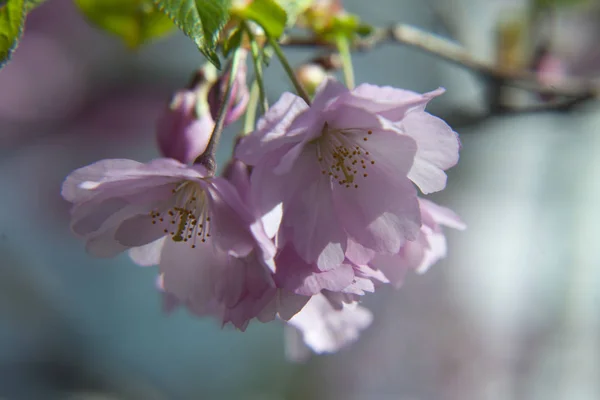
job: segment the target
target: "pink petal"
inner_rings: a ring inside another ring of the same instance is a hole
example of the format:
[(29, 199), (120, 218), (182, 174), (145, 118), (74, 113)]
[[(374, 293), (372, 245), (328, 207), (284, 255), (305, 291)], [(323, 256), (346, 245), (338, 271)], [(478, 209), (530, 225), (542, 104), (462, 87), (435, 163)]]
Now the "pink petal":
[(145, 245), (165, 236), (164, 229), (160, 224), (152, 224), (153, 219), (147, 214), (143, 215), (139, 215), (122, 221), (115, 233), (114, 237), (116, 241), (125, 246), (130, 247), (136, 247)]
[(407, 271), (417, 269), (424, 259), (425, 253), (428, 246), (428, 241), (424, 234), (420, 234), (416, 241), (406, 241), (398, 253), (393, 255), (379, 254), (371, 261), (370, 266), (381, 271), (389, 281), (393, 285), (398, 289), (402, 284)]
[(285, 142), (296, 143), (299, 139), (291, 137), (285, 138), (289, 128), (297, 116), (309, 108), (306, 103), (298, 96), (286, 92), (280, 98), (257, 123), (257, 130), (250, 135), (244, 137), (237, 146), (235, 156), (249, 165), (256, 165), (268, 153), (278, 148)]
[(299, 295), (310, 296), (318, 293), (322, 290), (338, 291), (342, 290), (352, 283), (354, 276), (354, 272), (352, 266), (343, 264), (326, 271), (319, 271), (314, 264), (306, 262), (300, 258), (291, 244), (283, 249), (278, 255), (276, 260), (277, 266), (277, 271), (275, 275), (275, 280), (279, 286), (289, 290)]
[(356, 264), (367, 264), (376, 256), (376, 252), (372, 250), (361, 245), (349, 237), (345, 255), (348, 259)]
[(443, 225), (452, 228), (460, 230), (466, 229), (466, 224), (462, 221), (458, 215), (451, 210), (445, 207), (440, 206), (435, 203), (431, 201), (426, 199), (420, 198), (419, 200), (421, 209), (423, 213), (429, 214), (437, 224)]
[(159, 264), (162, 250), (166, 237), (162, 237), (152, 242), (142, 246), (136, 247), (129, 249), (128, 254), (131, 259), (135, 263), (140, 266), (151, 266)]
[(256, 318), (262, 322), (267, 322), (272, 320), (277, 316), (284, 320), (288, 320), (300, 311), (308, 301), (311, 298), (307, 296), (302, 296), (291, 292), (285, 289), (279, 288), (281, 289), (277, 289), (276, 295), (271, 300), (261, 311)]
[(343, 84), (334, 78), (328, 76), (318, 87), (314, 99), (313, 98), (311, 107), (317, 110), (322, 110), (326, 108), (330, 102), (334, 101), (339, 96), (350, 92), (349, 91), (348, 88)]
[[(183, 90), (176, 93), (169, 107), (160, 117), (157, 122), (156, 135), (159, 148), (164, 156), (178, 160), (183, 163), (191, 163), (205, 151), (211, 136), (214, 126), (214, 122), (207, 104), (196, 91), (188, 90)], [(196, 112), (200, 110), (200, 115)]]
[(287, 323), (301, 331), (304, 343), (316, 353), (329, 353), (337, 351), (358, 339), (360, 332), (370, 325), (372, 318), (370, 311), (356, 304), (344, 305), (343, 310), (335, 310), (323, 295), (317, 295), (312, 297), (305, 307)]
[(173, 295), (181, 302), (189, 302), (202, 305), (209, 303), (213, 296), (212, 292), (211, 265), (217, 265), (222, 262), (222, 257), (215, 250), (214, 246), (210, 242), (202, 243), (195, 248), (183, 243), (166, 240), (164, 244), (159, 266), (160, 270), (164, 277), (163, 282), (164, 290)]
[(429, 268), (440, 260), (446, 257), (447, 253), (447, 248), (445, 235), (441, 232), (433, 232), (431, 231), (426, 234), (428, 247), (426, 247), (420, 264), (414, 269), (418, 273), (425, 273)]
[(442, 94), (445, 90), (441, 88), (434, 91), (423, 94), (387, 86), (382, 87), (369, 84), (361, 84), (345, 96), (341, 96), (333, 106), (337, 107), (348, 106), (361, 108), (369, 112), (377, 114), (392, 121), (401, 121), (409, 111), (417, 109), (422, 110), (431, 99)]
[(410, 112), (403, 120), (402, 125), (406, 134), (414, 139), (417, 143), (417, 151), (413, 165), (408, 176), (421, 190), (425, 194), (439, 191), (445, 188), (447, 178), (444, 171), (458, 163), (460, 144), (457, 134), (442, 120), (422, 111)]
[(121, 176), (134, 171), (143, 164), (136, 161), (125, 159), (110, 159), (108, 160), (102, 160), (90, 165), (78, 169), (72, 172), (64, 181), (62, 187), (61, 194), (65, 200), (72, 202), (85, 200), (93, 195), (88, 188), (87, 182), (100, 182), (108, 178)]
[(331, 185), (328, 177), (321, 174), (320, 168), (315, 159), (315, 153), (308, 150), (301, 154), (298, 161), (291, 174), (298, 183), (311, 182), (296, 192), (297, 196), (287, 204), (284, 203), (284, 213), (282, 225), (291, 229), (293, 233), (293, 243), (300, 256), (307, 262), (316, 262), (319, 269), (323, 271), (334, 268), (341, 264), (344, 259), (344, 254), (347, 238), (340, 225), (331, 196)]
[(88, 253), (96, 257), (106, 258), (113, 257), (122, 252), (128, 249), (128, 247), (121, 244), (114, 239), (114, 236), (118, 226), (112, 226), (109, 230), (103, 231), (101, 235), (93, 235), (86, 238), (86, 243), (85, 248)]
[(368, 149), (376, 163), (365, 168), (366, 177), (360, 174), (355, 175), (355, 183), (357, 187), (346, 187), (342, 185), (333, 185), (333, 197), (334, 209), (346, 231), (355, 242), (372, 250), (397, 253), (404, 240), (414, 240), (421, 224), (419, 208), (415, 189), (409, 180), (405, 178), (402, 171), (408, 169), (415, 149), (413, 141), (391, 132), (379, 131), (370, 135)]
[(242, 257), (248, 255), (254, 247), (255, 241), (248, 229), (255, 218), (246, 207), (233, 187), (226, 180), (219, 178), (213, 178), (210, 185), (205, 186), (210, 194), (211, 228), (210, 233), (215, 245), (235, 256)]

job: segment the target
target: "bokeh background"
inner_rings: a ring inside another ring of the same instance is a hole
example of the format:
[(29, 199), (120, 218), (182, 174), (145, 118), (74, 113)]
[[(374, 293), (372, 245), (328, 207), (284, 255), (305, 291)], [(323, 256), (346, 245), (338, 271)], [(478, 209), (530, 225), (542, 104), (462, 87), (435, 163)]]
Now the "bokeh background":
[[(137, 268), (125, 255), (109, 260), (92, 259), (68, 229), (68, 204), (60, 198), (60, 183), (71, 170), (103, 158), (132, 158), (145, 162), (157, 156), (153, 126), (173, 91), (185, 85), (194, 69), (204, 61), (190, 41), (179, 33), (130, 53), (120, 42), (88, 25), (69, 0), (49, 0), (29, 16), (24, 37), (11, 62), (0, 73), (0, 399), (216, 399), (475, 400), (542, 399), (595, 400), (600, 396), (600, 107), (592, 100), (566, 113), (544, 112), (489, 116), (485, 83), (460, 67), (394, 43), (354, 56), (357, 81), (424, 91), (444, 86), (448, 93), (432, 102), (431, 111), (447, 119), (462, 136), (461, 163), (449, 172), (448, 188), (433, 199), (456, 210), (469, 226), (465, 232), (448, 231), (450, 256), (423, 276), (411, 275), (399, 292), (386, 287), (364, 299), (376, 318), (356, 344), (334, 355), (314, 357), (303, 365), (285, 361), (282, 325), (253, 323), (245, 333), (220, 328), (214, 320), (192, 318), (184, 310), (165, 316), (155, 286), (156, 268)], [(522, 18), (527, 2), (509, 0), (344, 0), (345, 7), (376, 26), (402, 21), (456, 39), (480, 59), (492, 61), (498, 57), (498, 27)], [(593, 77), (600, 69), (598, 3), (555, 10), (540, 30), (550, 39), (552, 52), (569, 74)], [(270, 101), (291, 86), (275, 61), (267, 72)], [(226, 131), (219, 159), (227, 159), (238, 125)], [(309, 49), (288, 53), (296, 66), (315, 55)], [(514, 93), (516, 101), (530, 94)]]

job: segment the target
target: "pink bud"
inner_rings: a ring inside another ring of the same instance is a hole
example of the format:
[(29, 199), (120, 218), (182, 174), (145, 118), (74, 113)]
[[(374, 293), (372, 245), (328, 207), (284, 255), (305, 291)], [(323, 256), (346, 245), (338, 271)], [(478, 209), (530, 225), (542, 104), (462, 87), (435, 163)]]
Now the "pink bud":
[(191, 163), (206, 150), (214, 125), (214, 121), (209, 111), (209, 106), (201, 91), (182, 90), (176, 92), (169, 107), (157, 122), (157, 139), (159, 147), (163, 155), (177, 160), (183, 163)]
[[(246, 79), (247, 73), (247, 68), (246, 63), (247, 53), (245, 50), (241, 56), (233, 84), (231, 96), (227, 108), (227, 113), (224, 122), (226, 126), (238, 120), (244, 114), (249, 98), (249, 91)], [(229, 77), (229, 72), (219, 77), (208, 93), (208, 101), (213, 119), (217, 118), (219, 108), (224, 97), (225, 91)]]

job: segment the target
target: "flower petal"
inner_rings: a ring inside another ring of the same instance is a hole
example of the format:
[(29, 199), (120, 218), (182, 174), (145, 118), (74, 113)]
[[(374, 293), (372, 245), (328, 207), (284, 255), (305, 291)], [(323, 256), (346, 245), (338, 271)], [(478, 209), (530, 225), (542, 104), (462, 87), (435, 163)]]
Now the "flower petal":
[(293, 94), (285, 92), (276, 103), (272, 105), (262, 118), (257, 122), (257, 130), (242, 138), (236, 147), (235, 156), (244, 162), (249, 165), (256, 165), (268, 153), (277, 149), (284, 144), (297, 142), (301, 139), (288, 135), (289, 128), (297, 116), (308, 109), (307, 104), (299, 97)]
[(374, 268), (380, 270), (394, 287), (399, 288), (403, 283), (407, 271), (416, 269), (423, 261), (428, 244), (427, 238), (421, 233), (416, 241), (406, 241), (398, 253), (393, 255), (385, 254), (379, 254), (371, 261), (369, 265)]
[(160, 224), (152, 224), (153, 219), (147, 214), (145, 215), (138, 215), (123, 221), (115, 232), (114, 238), (121, 244), (128, 247), (136, 247), (145, 245), (165, 236), (164, 229)]
[(415, 240), (421, 224), (416, 190), (404, 174), (410, 166), (415, 149), (414, 140), (405, 141), (407, 138), (388, 131), (375, 131), (369, 138), (369, 144), (364, 146), (370, 153), (375, 164), (369, 165), (365, 170), (364, 176), (360, 174), (355, 175), (355, 183), (357, 187), (346, 187), (342, 185), (333, 185), (333, 199), (334, 209), (346, 231), (355, 242), (372, 250), (396, 254), (404, 240)]
[(376, 252), (361, 245), (349, 237), (345, 256), (351, 261), (358, 265), (367, 264), (376, 256)]
[(135, 263), (140, 266), (151, 266), (159, 264), (162, 250), (166, 237), (162, 237), (152, 242), (142, 246), (136, 247), (129, 249), (128, 254), (131, 259)]
[(211, 265), (218, 265), (223, 262), (222, 252), (218, 253), (212, 244), (208, 241), (194, 248), (186, 244), (165, 240), (159, 266), (160, 271), (163, 275), (163, 286), (165, 291), (173, 295), (180, 301), (184, 303), (189, 302), (196, 305), (204, 305), (210, 302), (213, 296), (213, 282), (211, 278)]
[(426, 199), (420, 198), (419, 201), (422, 212), (430, 215), (435, 223), (453, 228), (455, 229), (462, 230), (466, 229), (466, 225), (455, 212), (447, 208), (439, 205), (431, 201)]
[(302, 296), (291, 292), (283, 288), (279, 288), (274, 296), (269, 303), (261, 311), (257, 316), (257, 319), (262, 322), (267, 322), (272, 320), (277, 316), (284, 320), (288, 320), (300, 311), (309, 300), (310, 296)]
[(114, 178), (131, 173), (144, 164), (136, 161), (125, 159), (109, 159), (99, 161), (90, 165), (77, 169), (70, 174), (63, 183), (61, 191), (62, 197), (69, 202), (82, 201), (94, 194), (88, 189), (91, 185), (87, 182), (101, 182), (108, 178)]
[(335, 352), (355, 341), (362, 330), (369, 326), (372, 321), (372, 316), (371, 312), (355, 303), (351, 304), (344, 304), (343, 310), (335, 310), (323, 295), (317, 295), (312, 297), (303, 309), (287, 322), (301, 331), (305, 344), (316, 353), (328, 353)]
[(445, 235), (441, 232), (430, 231), (427, 235), (427, 247), (426, 247), (420, 264), (416, 266), (415, 271), (420, 274), (424, 273), (433, 265), (447, 256), (447, 248)]
[(291, 244), (283, 249), (278, 255), (276, 261), (277, 267), (277, 271), (275, 275), (275, 280), (278, 286), (300, 295), (309, 296), (319, 293), (321, 290), (340, 291), (350, 285), (354, 278), (354, 272), (352, 266), (345, 264), (341, 264), (336, 267), (326, 271), (319, 271), (314, 264), (306, 262), (300, 258)]
[(308, 150), (301, 154), (297, 163), (290, 174), (301, 183), (310, 182), (300, 191), (296, 191), (296, 196), (284, 205), (284, 213), (282, 225), (292, 230), (292, 234), (294, 245), (300, 256), (307, 262), (316, 262), (319, 269), (325, 271), (336, 267), (343, 262), (347, 238), (341, 227), (335, 211), (331, 195), (331, 184), (328, 177), (323, 176), (317, 163), (315, 154)]
[(442, 120), (423, 111), (415, 111), (410, 113), (401, 121), (405, 134), (413, 138), (417, 144), (417, 151), (413, 165), (408, 176), (421, 190), (425, 194), (439, 191), (445, 188), (447, 177), (444, 171), (458, 163), (460, 144), (457, 134)]
[(317, 88), (316, 93), (311, 106), (312, 107), (317, 110), (322, 110), (326, 108), (328, 104), (333, 101), (339, 96), (344, 94), (349, 93), (349, 89), (342, 83), (336, 79), (332, 77), (328, 77), (320, 83)]
[(434, 91), (423, 94), (387, 86), (382, 87), (366, 83), (360, 85), (344, 96), (340, 96), (338, 100), (330, 106), (333, 108), (340, 108), (347, 106), (360, 108), (395, 122), (402, 120), (409, 111), (417, 109), (422, 110), (431, 99), (444, 93), (444, 89), (440, 88)]
[[(217, 246), (235, 256), (240, 257), (247, 256), (254, 247), (255, 241), (249, 231), (250, 226), (256, 219), (241, 200), (238, 194), (230, 183), (223, 179), (214, 177), (206, 188), (210, 196), (211, 230), (211, 236)], [(267, 237), (266, 241), (271, 242)]]

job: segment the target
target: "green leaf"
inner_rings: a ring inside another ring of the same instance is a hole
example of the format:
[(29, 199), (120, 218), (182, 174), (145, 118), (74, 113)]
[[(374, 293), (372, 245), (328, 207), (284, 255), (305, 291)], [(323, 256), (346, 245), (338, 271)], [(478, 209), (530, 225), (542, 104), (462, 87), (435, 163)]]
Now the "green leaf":
[(16, 47), (23, 30), (26, 11), (24, 0), (9, 0), (5, 3), (0, 2), (0, 68), (9, 60), (12, 53)]
[(217, 45), (220, 33), (228, 19), (229, 0), (154, 0), (154, 3), (189, 37), (194, 41), (202, 53), (218, 68), (220, 68), (220, 61), (216, 53)]
[(261, 26), (270, 37), (279, 38), (283, 33), (286, 27), (287, 19), (286, 11), (274, 0), (254, 0), (246, 5), (232, 8), (231, 13), (243, 20), (252, 20)]
[(156, 9), (151, 0), (75, 0), (75, 2), (89, 21), (100, 28), (121, 38), (129, 48), (135, 49), (147, 41), (166, 35), (175, 27), (168, 17)]

